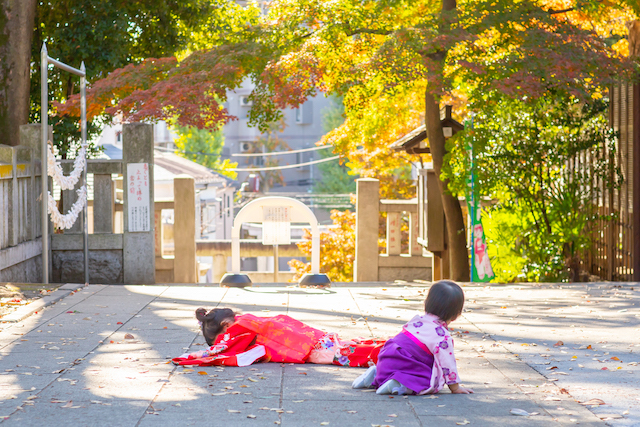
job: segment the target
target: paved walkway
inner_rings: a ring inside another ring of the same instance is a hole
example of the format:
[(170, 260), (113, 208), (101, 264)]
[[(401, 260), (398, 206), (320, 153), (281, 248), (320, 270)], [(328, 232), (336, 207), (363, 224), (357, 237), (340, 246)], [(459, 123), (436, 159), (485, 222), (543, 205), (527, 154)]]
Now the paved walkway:
[[(448, 425), (493, 426), (503, 424), (519, 426), (582, 425), (640, 426), (640, 340), (639, 293), (629, 285), (597, 284), (564, 286), (465, 286), (467, 302), (465, 316), (454, 323), (459, 371), (464, 384), (477, 392), (472, 395), (451, 395), (446, 391), (434, 396), (391, 397), (349, 388), (362, 369), (322, 365), (259, 364), (244, 368), (214, 367), (187, 369), (167, 363), (170, 357), (204, 348), (193, 313), (197, 307), (227, 306), (259, 315), (287, 314), (320, 329), (337, 332), (343, 337), (387, 337), (398, 332), (402, 324), (420, 310), (427, 290), (424, 284), (390, 285), (373, 287), (335, 287), (327, 291), (284, 287), (255, 287), (244, 290), (213, 287), (158, 286), (88, 286), (20, 322), (0, 324), (0, 414), (5, 425), (66, 425), (161, 426), (165, 425), (294, 426), (405, 426)], [(598, 398), (605, 404), (584, 406), (576, 402)], [(514, 408), (536, 414), (529, 416), (512, 415)]]

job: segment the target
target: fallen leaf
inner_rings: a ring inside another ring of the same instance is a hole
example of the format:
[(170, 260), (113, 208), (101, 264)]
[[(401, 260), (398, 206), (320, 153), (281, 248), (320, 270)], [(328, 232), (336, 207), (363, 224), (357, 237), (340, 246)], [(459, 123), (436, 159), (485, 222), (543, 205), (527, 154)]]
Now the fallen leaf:
[(241, 411), (240, 410), (236, 410), (228, 409), (227, 411), (230, 413), (241, 413)]
[(512, 415), (521, 416), (528, 416), (531, 414), (526, 411), (521, 409), (515, 408), (514, 408), (510, 410), (510, 412)]
[(457, 425), (466, 425), (471, 423), (469, 421), (465, 419), (464, 421), (460, 422), (456, 422)]
[(247, 415), (247, 418), (253, 419), (258, 418), (254, 415), (251, 414)]
[(201, 375), (207, 375), (209, 374), (205, 371), (198, 371), (198, 374)]
[(126, 335), (125, 333), (124, 339), (134, 339), (134, 336), (131, 334), (127, 333)]
[(322, 422), (319, 424), (325, 426), (323, 425), (328, 425), (331, 423), (327, 422)]
[(619, 361), (621, 360), (617, 357), (616, 356), (609, 358), (612, 360)]
[(617, 414), (597, 414), (597, 415), (599, 418), (604, 420), (609, 419), (616, 419), (625, 418), (621, 415)]
[(559, 346), (563, 346), (564, 344), (564, 342), (563, 341), (559, 341), (552, 346), (556, 347)]
[(358, 412), (354, 410), (353, 410), (351, 411), (347, 411), (347, 413), (354, 414)]
[(72, 401), (68, 401), (65, 405), (62, 406), (62, 408), (71, 408), (73, 405)]
[(582, 405), (588, 406), (597, 405), (604, 405), (606, 404), (603, 400), (596, 398), (594, 398), (584, 402), (578, 402)]

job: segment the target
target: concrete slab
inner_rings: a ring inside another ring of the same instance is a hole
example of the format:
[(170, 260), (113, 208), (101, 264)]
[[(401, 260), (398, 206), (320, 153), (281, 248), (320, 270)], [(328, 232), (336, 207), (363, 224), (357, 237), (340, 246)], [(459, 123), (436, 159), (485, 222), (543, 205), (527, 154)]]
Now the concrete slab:
[[(6, 416), (5, 425), (32, 425), (46, 423), (94, 424), (97, 419), (115, 420), (109, 425), (191, 425), (214, 422), (232, 425), (322, 425), (370, 425), (422, 426), (434, 423), (454, 426), (467, 420), (473, 425), (605, 425), (599, 416), (616, 413), (625, 418), (606, 421), (615, 427), (635, 424), (637, 387), (637, 351), (633, 338), (638, 330), (637, 292), (604, 284), (566, 286), (465, 286), (467, 304), (464, 316), (452, 324), (461, 380), (477, 392), (471, 396), (454, 396), (445, 391), (436, 396), (379, 396), (370, 391), (352, 390), (349, 384), (364, 370), (325, 365), (257, 364), (247, 368), (213, 367), (174, 367), (166, 358), (205, 348), (194, 317), (195, 309), (227, 306), (260, 316), (287, 314), (310, 325), (348, 337), (388, 337), (396, 334), (407, 320), (420, 311), (428, 288), (425, 284), (379, 285), (375, 287), (335, 287), (327, 291), (273, 286), (244, 289), (186, 286), (88, 286), (20, 322), (0, 325), (0, 364), (14, 371), (0, 373), (0, 416)], [(588, 408), (575, 402), (596, 396), (599, 387), (607, 405)], [(513, 408), (540, 413), (528, 418), (509, 414)], [(132, 340), (123, 338), (126, 333), (134, 335)]]

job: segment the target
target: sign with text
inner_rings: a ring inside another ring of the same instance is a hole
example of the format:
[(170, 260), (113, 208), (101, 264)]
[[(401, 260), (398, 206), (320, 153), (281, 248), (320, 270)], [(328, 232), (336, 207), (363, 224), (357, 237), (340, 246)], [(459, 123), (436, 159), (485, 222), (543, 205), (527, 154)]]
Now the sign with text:
[(128, 218), (128, 232), (146, 232), (150, 231), (150, 218), (149, 173), (149, 163), (129, 163), (127, 166), (127, 186)]
[(290, 226), (291, 218), (291, 207), (285, 206), (263, 206), (263, 230), (262, 241), (263, 245), (270, 245), (291, 244), (291, 230)]

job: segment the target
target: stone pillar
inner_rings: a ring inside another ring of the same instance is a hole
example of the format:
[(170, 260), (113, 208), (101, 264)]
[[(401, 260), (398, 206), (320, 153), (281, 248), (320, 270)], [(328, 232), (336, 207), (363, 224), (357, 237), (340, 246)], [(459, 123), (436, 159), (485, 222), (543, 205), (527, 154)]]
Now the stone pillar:
[(393, 256), (401, 254), (401, 212), (387, 212), (387, 255), (391, 255)]
[(106, 233), (113, 234), (113, 220), (115, 208), (114, 201), (113, 181), (110, 174), (94, 174), (94, 190), (93, 213), (93, 230), (94, 234)]
[(196, 255), (196, 244), (195, 240), (196, 234), (195, 188), (195, 180), (191, 177), (184, 174), (174, 178), (174, 242), (175, 246), (174, 279), (175, 283), (198, 283)]
[(354, 278), (354, 282), (365, 282), (378, 281), (378, 266), (379, 262), (378, 243), (379, 209), (379, 180), (370, 178), (362, 178), (357, 180), (356, 223), (356, 232)]
[(213, 256), (213, 264), (212, 266), (213, 270), (213, 274), (212, 283), (219, 283), (222, 278), (227, 272), (227, 253), (218, 253)]
[[(420, 231), (419, 216), (418, 212), (410, 212), (410, 229), (409, 250), (411, 256), (423, 256), (423, 247), (418, 243), (418, 239), (420, 235)], [(418, 197), (418, 205), (422, 204)]]
[(155, 239), (155, 256), (162, 258), (163, 254), (163, 244), (164, 236), (162, 224), (162, 209), (156, 209), (154, 213)]
[(149, 217), (150, 231), (134, 232), (129, 231), (127, 186), (125, 181), (124, 192), (124, 203), (123, 216), (124, 220), (123, 241), (123, 280), (125, 284), (155, 284), (154, 215), (154, 177), (153, 158), (154, 154), (153, 131), (152, 125), (140, 123), (123, 125), (123, 169), (124, 181), (128, 180), (127, 173), (127, 165), (131, 163), (147, 163), (149, 167)]

